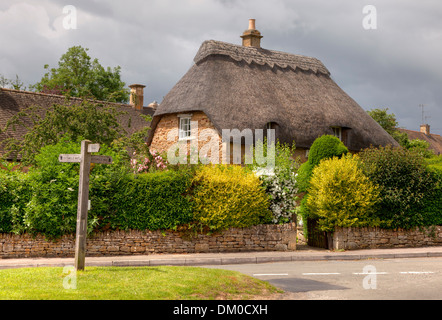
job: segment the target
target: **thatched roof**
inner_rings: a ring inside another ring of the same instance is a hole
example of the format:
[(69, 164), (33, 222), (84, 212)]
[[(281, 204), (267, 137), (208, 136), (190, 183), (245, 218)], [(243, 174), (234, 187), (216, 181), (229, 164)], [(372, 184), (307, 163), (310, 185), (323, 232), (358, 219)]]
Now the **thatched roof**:
[[(63, 105), (64, 104), (72, 105), (81, 103), (84, 99), (76, 98), (71, 98), (67, 99), (65, 96), (32, 92), (0, 88), (0, 128), (4, 129), (9, 120), (21, 111), (24, 111), (30, 107), (36, 107), (35, 111), (39, 116), (44, 117), (48, 109), (55, 104)], [(129, 104), (102, 102), (104, 101), (89, 101), (95, 103), (102, 105), (115, 107), (120, 111), (124, 111), (124, 114), (120, 115), (118, 119), (119, 122), (129, 135), (149, 124), (140, 116), (140, 112), (136, 110)], [(6, 152), (1, 147), (1, 142), (8, 138), (15, 138), (19, 139), (25, 135), (27, 131), (25, 127), (17, 126), (15, 131), (9, 130), (3, 133), (0, 133), (0, 156)], [(143, 113), (153, 116), (154, 110), (150, 108), (144, 108)], [(25, 123), (29, 126), (33, 124), (30, 120)]]
[(371, 145), (397, 145), (396, 141), (387, 133), (351, 98), (332, 80), (326, 67), (318, 59), (252, 47), (247, 47), (211, 40), (203, 43), (194, 60), (195, 64), (191, 68), (166, 96), (155, 113), (149, 142), (153, 137), (154, 129), (163, 115), (174, 113), (201, 111), (206, 114), (220, 133), (225, 129), (264, 129), (269, 122), (276, 123), (279, 127), (278, 139), (283, 142), (295, 142), (297, 147), (309, 148), (315, 139), (324, 134), (332, 134), (332, 127), (341, 127), (348, 130), (347, 146), (352, 150), (358, 151)]

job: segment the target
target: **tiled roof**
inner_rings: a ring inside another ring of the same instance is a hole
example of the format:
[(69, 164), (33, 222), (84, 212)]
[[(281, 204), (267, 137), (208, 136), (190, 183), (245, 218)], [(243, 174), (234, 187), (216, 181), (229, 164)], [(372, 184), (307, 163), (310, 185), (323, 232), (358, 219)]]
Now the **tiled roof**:
[[(0, 88), (0, 128), (4, 129), (9, 120), (18, 113), (31, 107), (35, 107), (35, 111), (39, 116), (43, 117), (48, 109), (55, 104), (79, 104), (84, 100), (80, 98), (70, 98), (68, 99), (64, 96), (9, 89)], [(140, 116), (140, 112), (136, 110), (129, 104), (102, 102), (90, 100), (92, 102), (102, 104), (108, 106), (115, 106), (126, 113), (119, 117), (119, 121), (125, 130), (130, 134), (149, 124)], [(0, 134), (0, 142), (7, 138), (16, 138), (20, 139), (28, 130), (23, 127), (16, 127), (16, 130), (9, 130)], [(150, 108), (144, 108), (143, 114), (153, 115), (154, 111)], [(32, 126), (32, 121), (25, 121), (27, 126)], [(0, 155), (4, 154), (0, 143)]]
[(430, 149), (434, 150), (437, 155), (438, 155), (442, 154), (442, 135), (432, 134), (431, 133), (428, 135), (422, 132), (404, 129), (398, 129), (402, 132), (405, 132), (410, 140), (414, 140), (417, 139), (427, 141), (430, 145)]

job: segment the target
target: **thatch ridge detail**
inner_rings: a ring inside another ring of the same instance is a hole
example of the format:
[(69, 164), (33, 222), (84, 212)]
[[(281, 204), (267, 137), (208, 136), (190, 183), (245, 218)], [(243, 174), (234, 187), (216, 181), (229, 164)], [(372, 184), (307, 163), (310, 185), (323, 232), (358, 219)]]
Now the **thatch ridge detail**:
[(305, 71), (311, 71), (315, 73), (321, 73), (326, 75), (330, 75), (329, 70), (318, 59), (310, 57), (271, 50), (261, 48), (241, 46), (214, 40), (209, 40), (204, 42), (203, 42), (194, 60), (195, 63), (198, 64), (210, 55), (222, 55), (227, 56), (236, 61), (244, 61), (248, 64), (255, 63), (259, 65), (267, 65), (271, 68), (277, 66), (283, 69), (291, 67), (294, 71), (298, 68)]

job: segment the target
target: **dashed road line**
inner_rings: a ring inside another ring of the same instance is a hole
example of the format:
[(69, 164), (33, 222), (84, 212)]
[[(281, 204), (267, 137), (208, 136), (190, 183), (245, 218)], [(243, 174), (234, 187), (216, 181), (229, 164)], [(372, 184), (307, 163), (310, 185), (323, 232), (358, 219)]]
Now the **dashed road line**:
[(433, 274), (435, 273), (430, 271), (426, 272), (428, 271), (423, 272), (413, 271), (409, 271), (405, 272), (400, 272), (400, 274)]
[(390, 273), (387, 272), (365, 272), (361, 273), (352, 273), (355, 275), (385, 275)]
[(301, 275), (341, 275), (341, 273), (304, 273)]
[(290, 274), (286, 273), (281, 273), (283, 274), (253, 274), (253, 276), (287, 276)]

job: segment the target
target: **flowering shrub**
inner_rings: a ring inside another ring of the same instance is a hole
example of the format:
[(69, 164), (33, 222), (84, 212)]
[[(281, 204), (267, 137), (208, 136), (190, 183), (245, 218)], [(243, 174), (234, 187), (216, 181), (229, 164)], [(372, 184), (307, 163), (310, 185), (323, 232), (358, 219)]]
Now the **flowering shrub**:
[(276, 224), (279, 223), (285, 223), (290, 221), (295, 213), (296, 215), (297, 201), (296, 194), (298, 193), (298, 189), (296, 185), (296, 176), (293, 171), (289, 177), (284, 176), (279, 173), (280, 169), (275, 169), (275, 173), (271, 175), (261, 175), (260, 178), (266, 191), (270, 198), (270, 209), (273, 214), (272, 222)]
[(155, 151), (149, 149), (146, 144), (143, 151), (138, 155), (135, 151), (133, 154), (134, 157), (130, 160), (131, 167), (134, 173), (153, 172), (168, 169), (168, 162), (163, 158), (161, 154)]
[[(296, 182), (297, 175), (296, 173), (299, 165), (297, 160), (293, 159), (292, 155), (294, 154), (295, 146), (291, 146), (277, 142), (275, 145), (275, 168), (269, 168), (261, 166), (255, 163), (250, 167), (260, 179), (270, 200), (270, 204), (269, 208), (273, 214), (272, 223), (286, 223), (296, 219), (296, 215), (298, 207), (297, 200), (298, 188)], [(267, 151), (266, 141), (261, 145), (257, 145), (256, 148), (262, 148)]]

